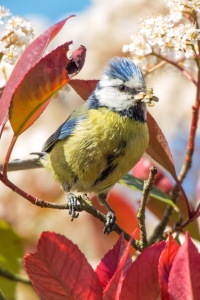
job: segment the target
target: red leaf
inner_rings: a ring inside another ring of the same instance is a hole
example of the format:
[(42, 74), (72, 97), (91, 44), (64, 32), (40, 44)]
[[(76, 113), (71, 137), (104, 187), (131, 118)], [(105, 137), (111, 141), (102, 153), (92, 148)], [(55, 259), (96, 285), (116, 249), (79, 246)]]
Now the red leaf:
[(99, 80), (84, 80), (74, 79), (76, 80), (71, 80), (69, 83), (71, 86), (83, 100), (87, 100), (88, 98), (95, 88)]
[[(12, 100), (10, 110), (10, 121), (16, 137), (29, 127), (40, 115), (48, 104), (50, 100), (49, 98), (69, 81), (71, 77), (77, 74), (81, 70), (78, 68), (82, 65), (77, 66), (73, 60), (69, 60), (66, 56), (66, 52), (68, 51), (68, 45), (72, 42), (68, 42), (60, 46), (56, 49), (44, 57), (27, 73), (22, 81), (15, 91)], [(75, 50), (76, 53), (78, 51), (84, 62), (86, 50), (82, 45), (79, 49)], [(69, 77), (66, 69), (70, 64), (70, 77)]]
[(70, 18), (74, 16), (70, 16), (70, 17), (65, 19), (54, 25), (47, 30), (30, 44), (26, 49), (18, 61), (5, 87), (1, 98), (0, 105), (0, 132), (1, 132), (5, 124), (8, 119), (8, 113), (11, 99), (14, 92), (26, 73), (37, 63), (43, 54), (46, 48), (51, 41), (58, 33), (62, 28), (66, 22)]
[(72, 75), (73, 76), (82, 69), (83, 66), (85, 61), (86, 49), (82, 44), (80, 47), (73, 52), (71, 57), (70, 58), (70, 62), (66, 69), (67, 69), (68, 73), (68, 75)]
[(80, 251), (77, 246), (65, 237), (56, 233), (46, 232), (42, 234), (38, 244), (37, 251), (35, 254), (29, 254), (24, 257), (25, 268), (34, 287), (40, 297), (44, 300), (58, 300), (75, 299), (73, 300), (87, 299), (94, 300), (92, 299), (101, 300), (102, 298), (102, 289), (95, 273), (92, 268), (88, 263), (84, 255)]
[(139, 256), (129, 269), (127, 272), (122, 288), (122, 291), (120, 296), (120, 300), (131, 300), (135, 299), (140, 300), (154, 300), (158, 298), (160, 292), (158, 280), (158, 264), (161, 253), (165, 247), (165, 243), (163, 240), (162, 242), (145, 249)]
[[(126, 247), (126, 243), (125, 245), (123, 234), (121, 234), (118, 240), (111, 250), (109, 250), (101, 260), (95, 271), (99, 279), (100, 283), (103, 288), (104, 289), (116, 271), (118, 267), (120, 260), (124, 254)], [(132, 262), (130, 256), (127, 256), (124, 267), (128, 268), (131, 264)]]
[(153, 117), (148, 112), (147, 115), (147, 121), (149, 130), (149, 134), (150, 138), (148, 147), (146, 151), (153, 159), (167, 170), (174, 178), (177, 182), (177, 178), (173, 160), (168, 144), (160, 128)]
[(183, 300), (192, 300), (190, 299), (196, 300), (200, 299), (200, 255), (196, 247), (192, 242), (188, 233), (186, 233), (186, 238), (184, 243), (179, 249), (172, 266), (169, 278), (169, 286), (168, 290), (169, 294), (169, 299)]
[(159, 280), (161, 292), (161, 296), (162, 300), (169, 300), (168, 289), (168, 281), (171, 268), (175, 257), (180, 246), (178, 244), (171, 234), (169, 234), (169, 239), (167, 243), (165, 248), (161, 254), (160, 258), (158, 271), (159, 273)]
[[(118, 225), (125, 231), (129, 234), (131, 235), (133, 231), (133, 228), (137, 228), (138, 226), (138, 220), (136, 216), (136, 210), (133, 205), (126, 196), (123, 191), (112, 189), (108, 197), (108, 202), (109, 204), (115, 212), (117, 220)], [(140, 233), (138, 230), (138, 235), (137, 235), (133, 238), (140, 239)], [(136, 251), (136, 250), (132, 248), (131, 251), (131, 255), (133, 255)], [(123, 206), (123, 211), (122, 209)]]
[(66, 67), (70, 61), (66, 56), (70, 42), (60, 46), (56, 49), (41, 59), (25, 76), (15, 91), (11, 102), (10, 111), (10, 122), (16, 136), (17, 136), (30, 126), (37, 118), (41, 113), (41, 105), (43, 110), (46, 107), (47, 103), (45, 103), (56, 91), (67, 83), (69, 79), (66, 69)]
[(116, 270), (111, 279), (108, 283), (106, 287), (103, 292), (103, 300), (113, 300), (111, 299), (119, 300), (120, 298), (121, 290), (124, 279), (128, 269), (130, 268), (132, 262), (130, 259), (129, 253), (132, 240), (132, 239), (135, 235), (136, 231), (138, 231), (138, 228), (136, 228), (133, 233), (132, 236), (132, 237), (127, 245), (123, 254), (119, 262)]

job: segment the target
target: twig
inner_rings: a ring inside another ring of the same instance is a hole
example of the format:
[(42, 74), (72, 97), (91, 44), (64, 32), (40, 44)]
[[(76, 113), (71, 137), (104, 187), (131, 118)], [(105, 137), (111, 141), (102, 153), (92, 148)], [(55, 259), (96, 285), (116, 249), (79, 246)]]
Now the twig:
[(26, 284), (31, 284), (31, 281), (27, 278), (14, 274), (9, 271), (4, 269), (5, 268), (0, 267), (0, 276), (1, 276), (10, 280), (23, 283)]
[(141, 236), (140, 244), (141, 246), (141, 250), (144, 250), (148, 245), (147, 235), (146, 231), (145, 220), (145, 211), (149, 194), (151, 190), (152, 189), (156, 174), (157, 174), (157, 168), (154, 166), (150, 168), (150, 171), (148, 179), (145, 182), (144, 180), (144, 185), (142, 195), (141, 203), (137, 213), (137, 215)]
[[(198, 77), (197, 92), (196, 97), (195, 104), (192, 108), (192, 117), (191, 124), (190, 133), (187, 146), (185, 158), (182, 167), (178, 176), (179, 183), (176, 184), (171, 192), (172, 202), (176, 203), (180, 190), (183, 192), (181, 185), (181, 184), (185, 178), (190, 168), (191, 168), (194, 149), (195, 147), (195, 141), (197, 128), (198, 120), (200, 105), (200, 68), (198, 71)], [(169, 221), (169, 219), (173, 212), (173, 208), (169, 206), (167, 206), (166, 210), (163, 216), (163, 218), (154, 230), (154, 231), (149, 241), (150, 245), (156, 242), (162, 234), (164, 231)], [(190, 212), (187, 220), (173, 229), (176, 230), (180, 230), (198, 217), (198, 209), (195, 211), (190, 208), (190, 206), (189, 202), (186, 202), (188, 211)], [(199, 42), (199, 53), (200, 51), (200, 40)]]
[[(161, 61), (157, 64), (151, 68), (147, 71), (146, 75), (151, 73), (160, 68), (166, 65), (168, 62), (167, 60), (163, 60)], [(182, 58), (178, 60), (177, 59), (176, 64), (179, 64), (182, 60), (183, 62), (184, 58)], [(150, 53), (152, 54), (148, 54), (151, 55), (155, 55), (154, 53)]]
[(151, 54), (172, 65), (179, 69), (185, 77), (187, 77), (190, 81), (194, 83), (196, 87), (198, 87), (198, 83), (190, 73), (178, 64), (178, 62), (173, 62), (175, 61), (171, 60), (164, 56), (160, 54), (158, 54), (154, 52), (151, 53)]
[[(192, 116), (190, 132), (184, 162), (178, 176), (179, 183), (175, 185), (171, 193), (171, 196), (174, 203), (176, 203), (180, 190), (183, 194), (183, 190), (181, 184), (185, 178), (188, 172), (191, 167), (192, 163), (193, 154), (195, 146), (195, 141), (198, 122), (198, 119), (200, 107), (200, 71), (199, 62), (197, 62), (198, 70), (198, 77), (197, 82), (193, 77), (190, 73), (189, 73), (176, 62), (174, 62), (161, 55), (154, 54), (162, 59), (178, 68), (186, 77), (196, 85), (197, 89), (195, 104), (192, 108)], [(162, 219), (155, 229), (153, 234), (149, 241), (150, 244), (154, 243), (161, 236), (169, 221), (170, 216), (173, 212), (173, 207), (167, 206), (166, 210)], [(188, 215), (188, 219), (181, 224), (177, 226), (174, 230), (180, 230), (183, 228), (199, 216), (200, 204), (195, 211), (191, 209), (190, 205), (188, 201), (186, 201), (187, 209), (189, 213)], [(198, 53), (196, 56), (197, 61), (200, 53), (200, 41), (198, 41)], [(196, 17), (196, 22), (197, 29), (199, 28), (198, 21)]]
[(146, 75), (151, 73), (160, 68), (167, 64), (167, 62), (165, 61), (160, 61), (160, 62), (151, 68), (147, 71)]
[[(149, 245), (151, 245), (155, 243), (159, 240), (160, 240), (161, 236), (162, 236), (165, 229), (169, 222), (170, 217), (174, 211), (173, 207), (171, 205), (167, 205), (167, 207), (164, 213), (163, 217), (156, 227), (155, 227), (153, 232), (150, 238), (149, 239)], [(178, 198), (179, 192), (180, 191), (177, 185), (175, 185), (171, 193), (171, 198), (174, 203), (176, 203), (176, 199)]]
[[(7, 167), (7, 171), (17, 171), (29, 169), (42, 168), (44, 167), (39, 163), (39, 159), (37, 158), (33, 158), (35, 159), (29, 159), (23, 160), (17, 159), (12, 161), (8, 163)], [(1, 172), (3, 168), (3, 164), (0, 164), (0, 170)]]
[[(32, 195), (28, 194), (13, 183), (7, 178), (4, 177), (2, 173), (0, 173), (0, 179), (4, 184), (15, 192), (22, 196), (22, 197), (26, 199), (34, 205), (38, 206), (42, 208), (48, 208), (64, 210), (68, 210), (68, 204), (60, 204), (48, 202), (34, 197)], [(81, 204), (77, 206), (77, 210), (80, 211), (85, 211), (92, 215), (98, 219), (105, 224), (106, 220), (106, 216), (100, 212), (91, 205), (88, 204), (83, 198), (84, 197), (79, 197), (78, 199), (80, 203)], [(114, 231), (118, 234), (124, 233), (124, 237), (126, 241), (129, 241), (131, 237), (130, 236), (130, 235), (125, 232), (117, 225), (116, 225), (114, 229)], [(141, 251), (140, 245), (138, 240), (133, 239), (132, 244), (132, 245), (136, 250)]]
[[(78, 199), (81, 204), (81, 209), (87, 212), (92, 215), (96, 218), (100, 220), (101, 222), (105, 223), (106, 221), (106, 216), (99, 211), (93, 206), (87, 203), (90, 202), (87, 196), (79, 196)], [(116, 224), (114, 230), (116, 233), (120, 235), (123, 232), (125, 240), (128, 241), (130, 240), (131, 236), (124, 231)], [(141, 248), (139, 240), (133, 239), (131, 244), (136, 250), (141, 251)], [(87, 197), (86, 198), (86, 199), (83, 198)]]

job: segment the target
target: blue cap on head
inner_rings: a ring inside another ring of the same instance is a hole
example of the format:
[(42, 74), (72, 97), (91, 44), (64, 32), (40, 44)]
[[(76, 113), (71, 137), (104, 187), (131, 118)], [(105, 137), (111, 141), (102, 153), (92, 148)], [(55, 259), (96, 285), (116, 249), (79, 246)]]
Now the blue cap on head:
[(104, 74), (113, 79), (118, 78), (125, 82), (125, 81), (129, 81), (131, 79), (135, 79), (141, 81), (142, 84), (145, 85), (145, 83), (143, 75), (141, 71), (133, 62), (130, 58), (122, 57), (115, 57), (109, 61), (107, 68), (106, 66), (105, 72)]

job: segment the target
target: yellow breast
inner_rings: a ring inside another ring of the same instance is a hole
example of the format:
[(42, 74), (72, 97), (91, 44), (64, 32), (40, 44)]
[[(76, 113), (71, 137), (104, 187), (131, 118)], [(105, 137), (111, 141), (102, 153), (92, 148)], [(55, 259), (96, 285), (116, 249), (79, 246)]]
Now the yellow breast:
[(94, 109), (89, 110), (89, 117), (81, 122), (76, 128), (73, 134), (64, 140), (56, 143), (44, 165), (51, 170), (54, 175), (64, 186), (68, 186), (72, 190), (76, 190), (80, 192), (91, 192), (98, 193), (106, 191), (129, 171), (139, 160), (145, 151), (148, 145), (148, 129), (146, 123), (135, 121), (104, 108), (99, 108), (98, 110)]

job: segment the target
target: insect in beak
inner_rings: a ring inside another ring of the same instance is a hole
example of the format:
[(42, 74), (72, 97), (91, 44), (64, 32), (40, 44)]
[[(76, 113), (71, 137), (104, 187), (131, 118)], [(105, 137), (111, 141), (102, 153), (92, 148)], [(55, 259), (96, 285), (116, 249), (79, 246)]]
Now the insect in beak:
[(158, 102), (159, 100), (157, 97), (153, 95), (153, 90), (151, 87), (149, 90), (143, 91), (136, 95), (135, 95), (134, 99), (138, 100), (142, 100), (140, 101), (143, 102), (147, 104), (147, 105), (151, 107), (155, 105), (155, 102)]

